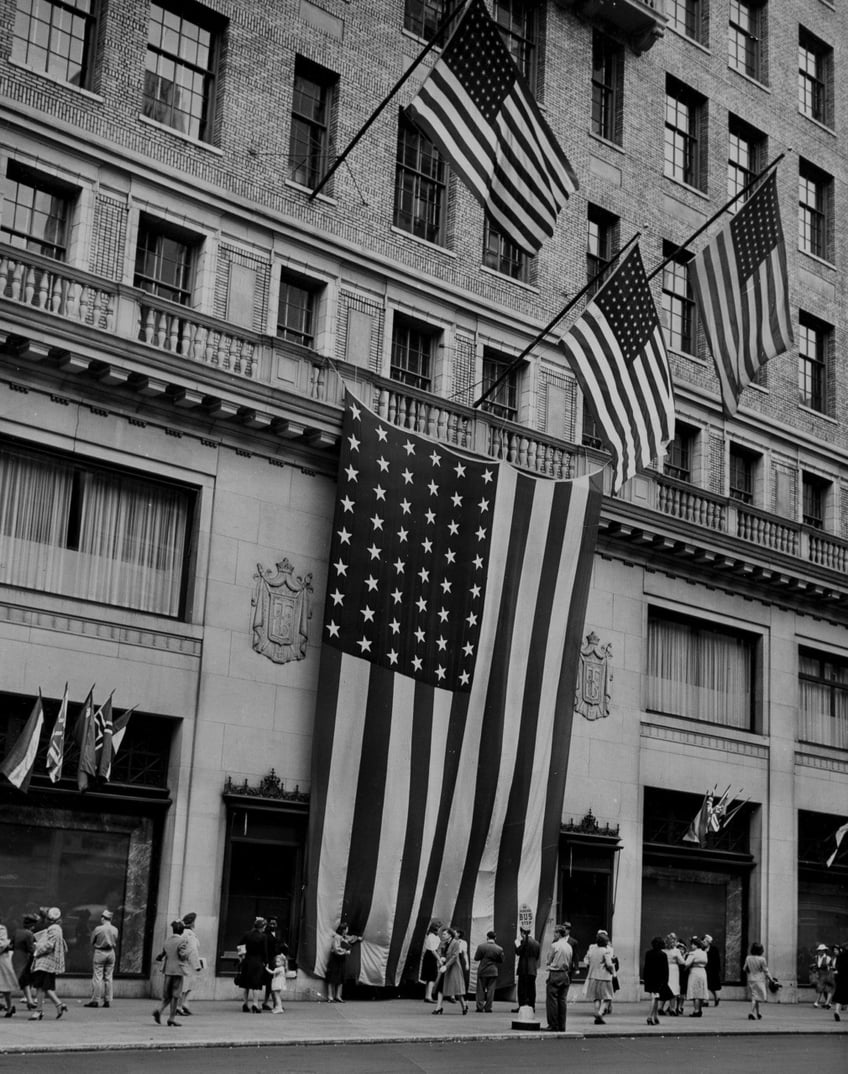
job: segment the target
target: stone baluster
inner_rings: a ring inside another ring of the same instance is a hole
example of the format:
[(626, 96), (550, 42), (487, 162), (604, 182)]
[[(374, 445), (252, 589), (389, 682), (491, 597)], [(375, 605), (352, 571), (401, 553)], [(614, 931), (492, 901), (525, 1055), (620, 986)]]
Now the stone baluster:
[(20, 301), (23, 282), (24, 266), (23, 262), (16, 262), (12, 276), (11, 291), (11, 298), (15, 301)]

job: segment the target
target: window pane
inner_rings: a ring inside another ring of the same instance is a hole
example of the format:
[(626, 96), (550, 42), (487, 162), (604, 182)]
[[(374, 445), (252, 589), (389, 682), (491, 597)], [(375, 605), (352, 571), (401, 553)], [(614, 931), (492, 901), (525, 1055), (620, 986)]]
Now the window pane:
[(13, 59), (41, 72), (78, 86), (87, 86), (90, 81), (89, 57), (93, 38), (94, 22), (90, 0), (18, 0), (12, 48)]
[(211, 139), (211, 122), (215, 80), (213, 38), (210, 31), (191, 21), (154, 3), (150, 9), (142, 111), (144, 115), (195, 138), (207, 141)]

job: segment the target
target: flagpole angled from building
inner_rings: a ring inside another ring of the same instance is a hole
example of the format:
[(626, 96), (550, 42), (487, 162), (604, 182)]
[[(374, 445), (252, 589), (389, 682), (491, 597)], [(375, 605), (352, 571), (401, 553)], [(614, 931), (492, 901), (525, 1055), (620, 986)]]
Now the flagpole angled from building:
[(445, 14), (427, 44), (371, 114), (343, 151), (339, 154), (309, 195), (309, 201), (314, 200), (332, 176), (345, 161), (349, 155), (397, 93), (427, 56), (437, 45), (452, 21), (458, 15), (460, 8), (465, 7), (469, 0), (458, 0)]

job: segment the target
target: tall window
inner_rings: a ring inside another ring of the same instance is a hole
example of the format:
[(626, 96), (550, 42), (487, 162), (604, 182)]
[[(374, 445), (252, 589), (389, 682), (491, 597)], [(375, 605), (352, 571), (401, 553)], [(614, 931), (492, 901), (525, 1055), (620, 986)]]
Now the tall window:
[(764, 43), (766, 23), (766, 5), (764, 0), (730, 0), (729, 27), (729, 64), (731, 68), (759, 81), (765, 81), (764, 60)]
[[(480, 407), (498, 417), (516, 422), (518, 414), (519, 368), (512, 368)], [(482, 389), (484, 393), (503, 376), (511, 365), (511, 359), (486, 347), (483, 358), (483, 370)]]
[(495, 0), (494, 17), (503, 37), (512, 56), (534, 93), (538, 93), (538, 54), (539, 50), (538, 45), (541, 29), (540, 20), (543, 8), (533, 0)]
[(213, 132), (216, 79), (218, 26), (207, 21), (204, 9), (191, 5), (192, 19), (183, 14), (190, 5), (176, 4), (172, 7), (151, 2), (144, 82), (143, 115), (199, 140), (212, 142)]
[(830, 242), (832, 178), (822, 171), (804, 160), (799, 160), (799, 247), (806, 252), (827, 260), (830, 252)]
[(831, 655), (818, 653), (812, 650), (801, 649), (799, 653), (799, 671), (800, 705), (798, 739), (834, 748), (848, 749), (848, 661)]
[(484, 230), (483, 264), (490, 269), (524, 282), (529, 281), (531, 258), (526, 252), (500, 230), (496, 223), (486, 213)]
[(833, 92), (833, 49), (800, 26), (799, 31), (799, 108), (802, 114), (821, 123), (832, 126), (833, 120), (832, 110)]
[(280, 291), (277, 320), (277, 337), (312, 349), (315, 344), (315, 322), (319, 288), (314, 282), (296, 274), (283, 271), (281, 275)]
[(592, 105), (591, 128), (594, 134), (616, 144), (622, 144), (622, 122), (623, 104), (622, 97), (624, 54), (624, 47), (596, 30), (593, 34), (592, 75)]
[(825, 513), (830, 484), (824, 480), (814, 475), (805, 472), (802, 476), (802, 518), (803, 524), (816, 529), (825, 529)]
[(586, 258), (587, 282), (599, 275), (599, 278), (589, 293), (594, 294), (603, 284), (605, 276), (601, 275), (608, 266), (617, 248), (619, 217), (589, 203), (587, 210), (587, 235)]
[(192, 497), (187, 489), (156, 482), (141, 475), (81, 465), (70, 458), (6, 444), (0, 446), (0, 583), (171, 616), (180, 615)]
[(703, 0), (665, 0), (665, 12), (669, 20), (669, 24), (677, 31), (699, 42), (703, 42), (706, 37), (705, 15)]
[[(766, 147), (765, 136), (736, 116), (730, 115), (728, 127), (728, 198), (733, 197), (746, 187), (765, 164)], [(734, 209), (738, 211), (744, 200), (750, 197), (750, 193), (735, 203)]]
[(293, 181), (311, 188), (316, 186), (327, 170), (331, 139), (331, 118), (338, 79), (336, 75), (302, 58), (297, 56), (295, 68), (289, 153), (289, 176)]
[(97, 0), (18, 0), (13, 35), (11, 58), (37, 71), (83, 88), (90, 88), (92, 82)]
[(405, 0), (404, 21), (404, 28), (421, 37), (428, 39), (434, 34), (440, 23), (444, 13), (444, 0)]
[(677, 252), (676, 244), (664, 243), (663, 257), (672, 257), (663, 268), (662, 289), (662, 306), (669, 347), (674, 350), (689, 354), (695, 353), (695, 331), (696, 319), (694, 299), (689, 276), (689, 264), (693, 256), (685, 251)]
[(680, 182), (702, 189), (705, 183), (705, 162), (702, 150), (702, 130), (705, 120), (705, 100), (681, 83), (669, 76), (667, 80), (664, 150), (665, 175)]
[(3, 209), (0, 221), (0, 238), (11, 245), (62, 261), (66, 260), (69, 222), (72, 200), (70, 188), (10, 161), (6, 178), (2, 182)]
[(583, 445), (596, 449), (602, 449), (604, 445), (604, 441), (601, 427), (597, 422), (584, 397), (582, 404), (582, 432), (581, 441)]
[(649, 710), (746, 730), (753, 729), (754, 678), (756, 665), (756, 638), (752, 635), (714, 626), (667, 612), (650, 609), (648, 623), (648, 657), (647, 706)]
[(190, 302), (193, 276), (195, 244), (184, 234), (166, 229), (160, 222), (143, 216), (140, 221), (135, 264), (134, 285), (160, 298), (186, 305)]
[(432, 328), (396, 314), (394, 318), (390, 374), (392, 379), (423, 390), (429, 390), (432, 382), (432, 370), (437, 334)]
[(827, 412), (827, 370), (828, 352), (832, 335), (830, 327), (823, 322), (802, 311), (799, 316), (799, 362), (798, 373), (799, 401), (803, 405), (820, 412)]
[(447, 197), (447, 168), (434, 144), (402, 116), (399, 128), (397, 153), (394, 222), (397, 227), (433, 243), (442, 243), (444, 239), (444, 221)]
[(695, 439), (695, 431), (677, 422), (674, 437), (667, 447), (663, 465), (663, 472), (669, 476), (687, 482), (691, 482)]
[(735, 445), (731, 445), (729, 459), (729, 493), (731, 499), (744, 504), (754, 504), (754, 477), (757, 458), (753, 453), (740, 448)]

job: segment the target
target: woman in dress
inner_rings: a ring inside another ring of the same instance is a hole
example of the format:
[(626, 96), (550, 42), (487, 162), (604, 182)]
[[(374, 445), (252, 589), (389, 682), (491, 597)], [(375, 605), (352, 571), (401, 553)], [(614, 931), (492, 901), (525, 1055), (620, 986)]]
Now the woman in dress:
[(848, 1006), (848, 944), (834, 947), (835, 957), (835, 990), (833, 996), (834, 1017), (835, 1021), (841, 1021), (840, 1012)]
[(716, 1008), (720, 1002), (718, 994), (721, 989), (721, 981), (720, 958), (718, 948), (714, 946), (713, 939), (708, 933), (703, 936), (703, 942), (707, 957), (707, 988), (713, 1000), (713, 1004)]
[(41, 1020), (43, 1016), (43, 1000), (45, 996), (53, 1003), (56, 1009), (56, 1019), (61, 1018), (68, 1010), (67, 1006), (61, 1002), (56, 992), (56, 976), (65, 972), (65, 955), (66, 947), (61, 923), (61, 911), (57, 906), (47, 909), (45, 920), (45, 927), (35, 934), (35, 947), (31, 981), (32, 986), (37, 990), (36, 1009), (30, 1016), (30, 1020)]
[(670, 932), (665, 939), (665, 955), (669, 966), (668, 981), (669, 997), (665, 1002), (659, 1013), (665, 1015), (678, 1016), (678, 1003), (680, 995), (680, 968), (685, 965), (685, 960), (678, 948), (676, 934)]
[(344, 1002), (341, 994), (346, 974), (347, 959), (349, 955), (353, 944), (360, 941), (361, 937), (349, 935), (349, 925), (345, 922), (341, 922), (337, 928), (332, 938), (325, 979), (328, 987), (328, 1002)]
[(659, 1024), (658, 1011), (660, 1000), (665, 1001), (670, 994), (668, 990), (669, 964), (665, 954), (663, 937), (657, 936), (652, 939), (650, 948), (645, 955), (643, 973), (643, 983), (645, 991), (651, 995), (651, 1006), (647, 1020), (647, 1024), (655, 1026)]
[(751, 945), (750, 952), (745, 961), (743, 968), (747, 978), (748, 993), (751, 1000), (751, 1011), (748, 1015), (749, 1020), (762, 1019), (758, 1004), (768, 1002), (768, 996), (767, 983), (770, 979), (770, 975), (764, 954), (764, 947), (759, 943), (755, 942)]
[(446, 945), (444, 949), (437, 995), (437, 1005), (431, 1013), (435, 1015), (443, 1013), (443, 1005), (445, 997), (451, 1000), (458, 999), (464, 1016), (468, 1013), (468, 1006), (465, 999), (465, 975), (462, 963), (462, 949), (455, 930), (447, 927), (443, 932), (443, 937)]
[(238, 972), (239, 985), (243, 991), (243, 1012), (261, 1013), (261, 1009), (251, 993), (258, 991), (264, 994), (265, 978), (270, 971), (267, 935), (264, 930), (266, 923), (264, 918), (256, 917), (252, 928), (242, 936), (239, 945), (242, 950), (242, 960)]
[(435, 985), (439, 975), (439, 968), (440, 928), (439, 923), (434, 921), (430, 924), (425, 937), (420, 976), (420, 981), (425, 984), (425, 990), (424, 1001), (428, 1003), (436, 1003), (433, 994)]
[(690, 943), (690, 950), (685, 960), (688, 971), (686, 998), (692, 1000), (694, 1009), (690, 1014), (690, 1017), (702, 1017), (702, 1004), (708, 1000), (707, 963), (707, 955), (701, 940), (696, 937), (692, 937)]
[(607, 1004), (612, 1002), (613, 994), (612, 980), (615, 973), (614, 955), (609, 936), (605, 930), (598, 930), (595, 942), (589, 946), (586, 956), (587, 968), (587, 977), (584, 992), (585, 997), (594, 1003), (594, 1024), (599, 1025), (605, 1024), (602, 1014)]
[(27, 1008), (34, 1009), (35, 1005), (35, 998), (31, 983), (31, 976), (35, 945), (35, 938), (33, 930), (39, 919), (38, 914), (28, 913), (23, 916), (21, 927), (15, 931), (13, 939), (12, 961), (15, 974), (25, 999)]
[(12, 957), (13, 941), (0, 918), (0, 996), (4, 1001), (4, 1017), (9, 1018), (15, 1014), (16, 1010), (12, 1003), (12, 993), (17, 990), (18, 982), (13, 966)]

